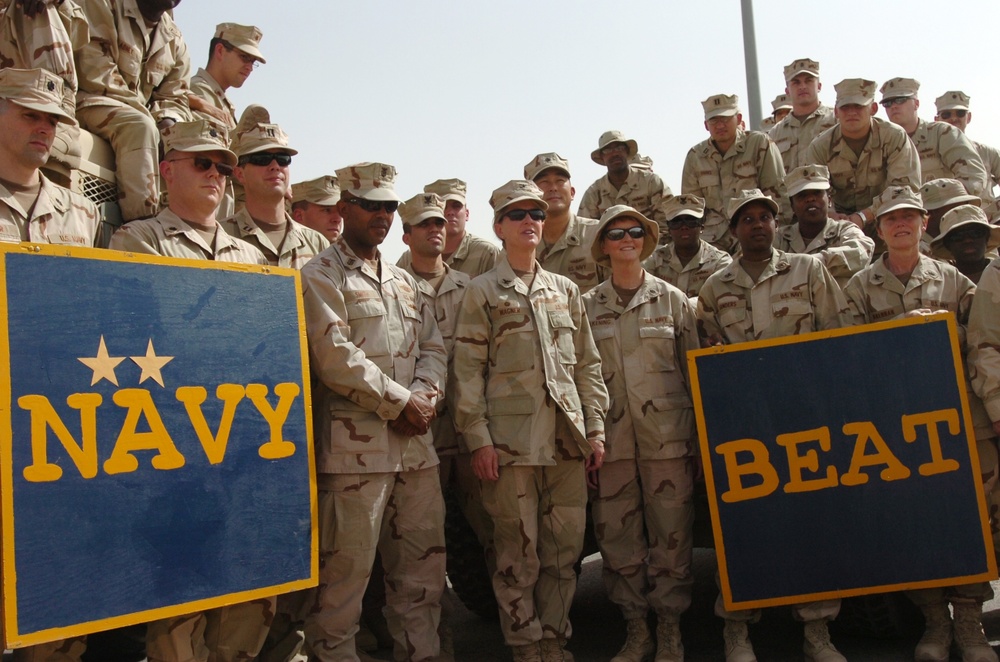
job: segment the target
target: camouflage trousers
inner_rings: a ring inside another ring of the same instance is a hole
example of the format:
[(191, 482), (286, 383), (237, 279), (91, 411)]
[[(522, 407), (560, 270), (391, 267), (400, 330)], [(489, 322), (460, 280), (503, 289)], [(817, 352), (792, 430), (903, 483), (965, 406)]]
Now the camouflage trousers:
[(598, 494), (592, 505), (595, 532), (603, 560), (603, 579), (610, 599), (620, 607), (626, 619), (643, 618), (650, 607), (680, 615), (690, 606), (693, 581), (691, 566), (694, 512), (693, 497), (695, 466), (693, 458), (683, 457), (678, 459), (646, 460), (626, 459), (605, 463), (599, 473)]
[(305, 619), (316, 600), (316, 588), (296, 591), (278, 596), (275, 615), (263, 645), (257, 658), (257, 662), (291, 662), (302, 652), (305, 640), (303, 629)]
[(155, 215), (159, 209), (159, 132), (151, 115), (123, 104), (113, 105), (85, 105), (77, 109), (77, 118), (83, 127), (109, 141), (114, 151), (116, 160), (116, 174), (122, 218), (126, 222)]
[(438, 629), (440, 618), (440, 599), (445, 581), (444, 505), (439, 484), (438, 467), (394, 473), (319, 475), (320, 575), (316, 602), (305, 621), (305, 633), (312, 660), (319, 662), (355, 662), (357, 658), (354, 638), (359, 628), (363, 598), (377, 550), (381, 554), (386, 572), (386, 622), (394, 641), (394, 660), (426, 660), (439, 655)]
[(80, 662), (81, 657), (86, 650), (86, 637), (75, 637), (67, 639), (31, 646), (27, 648), (13, 650), (13, 662)]
[(501, 629), (507, 646), (522, 646), (551, 637), (570, 638), (571, 626), (568, 617), (576, 586), (575, 564), (581, 555), (586, 518), (587, 495), (584, 462), (582, 458), (559, 459), (554, 466), (502, 466), (499, 471), (499, 480), (482, 482), (483, 503), (493, 522), (497, 569), (493, 575), (493, 586), (499, 609)]
[(244, 662), (253, 659), (260, 650), (274, 615), (275, 597), (259, 599), (186, 615), (154, 621), (148, 624), (146, 638), (148, 662)]

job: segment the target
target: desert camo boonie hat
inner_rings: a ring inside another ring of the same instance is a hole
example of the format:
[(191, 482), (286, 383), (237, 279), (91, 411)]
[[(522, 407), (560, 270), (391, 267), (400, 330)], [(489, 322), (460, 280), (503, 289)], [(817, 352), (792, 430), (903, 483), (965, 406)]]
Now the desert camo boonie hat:
[(874, 98), (876, 86), (875, 81), (857, 78), (845, 79), (835, 85), (835, 90), (837, 95), (836, 102), (836, 107), (839, 108), (846, 105), (869, 105), (874, 102)]
[(873, 210), (877, 219), (878, 218), (895, 210), (909, 208), (915, 209), (921, 212), (926, 212), (921, 200), (920, 195), (908, 186), (894, 186), (886, 189), (873, 201)]
[(1000, 247), (1000, 227), (990, 223), (984, 211), (977, 206), (966, 204), (957, 207), (945, 213), (941, 220), (939, 235), (931, 243), (932, 255), (941, 259), (953, 259), (955, 255), (944, 245), (948, 234), (963, 227), (980, 226), (989, 231), (989, 235), (987, 239), (987, 251)]
[(715, 117), (723, 116), (727, 117), (739, 114), (739, 99), (737, 95), (731, 95), (720, 94), (712, 96), (701, 102), (704, 112), (705, 122)]
[(498, 223), (501, 219), (506, 208), (514, 203), (526, 200), (534, 202), (539, 209), (546, 210), (549, 205), (544, 201), (541, 189), (530, 180), (512, 180), (492, 192), (489, 202), (494, 211), (493, 223)]
[(689, 194), (682, 194), (673, 196), (663, 203), (661, 207), (667, 222), (679, 216), (686, 215), (701, 219), (705, 214), (705, 200), (701, 197)]
[(918, 94), (920, 83), (914, 79), (897, 77), (885, 82), (880, 89), (882, 96), (882, 102), (888, 99), (901, 98), (916, 98)]
[(822, 165), (808, 165), (795, 168), (786, 175), (785, 179), (785, 183), (787, 190), (787, 195), (791, 197), (805, 190), (826, 190), (830, 189), (829, 177), (829, 171), (827, 167)]
[(214, 151), (223, 152), (227, 163), (235, 166), (238, 160), (235, 154), (228, 148), (226, 132), (224, 128), (210, 120), (203, 119), (186, 122), (177, 122), (163, 130), (160, 134), (165, 154), (171, 151), (194, 152), (207, 152)]
[(57, 116), (59, 123), (76, 124), (75, 117), (67, 112), (62, 106), (64, 95), (65, 82), (58, 76), (44, 69), (21, 69), (5, 68), (0, 70), (0, 98), (5, 98), (23, 107)]
[(936, 111), (940, 112), (946, 110), (969, 110), (971, 98), (962, 91), (948, 91), (935, 100)]
[(296, 183), (292, 185), (293, 196), (292, 203), (305, 202), (325, 206), (335, 205), (340, 200), (340, 189), (337, 177), (325, 175), (318, 178)]
[(623, 132), (616, 130), (611, 130), (602, 134), (599, 140), (598, 148), (591, 152), (591, 158), (596, 164), (605, 165), (601, 150), (611, 144), (618, 142), (626, 144), (629, 156), (636, 154), (638, 150), (637, 141), (627, 138)]
[(567, 178), (571, 178), (568, 161), (556, 153), (543, 153), (538, 155), (530, 162), (524, 166), (524, 178), (533, 181), (546, 170), (552, 169), (556, 169), (564, 173)]
[(731, 225), (733, 225), (740, 210), (747, 205), (754, 202), (759, 202), (770, 208), (774, 215), (778, 215), (780, 210), (779, 204), (770, 197), (765, 195), (760, 189), (747, 189), (741, 191), (735, 196), (729, 199), (726, 206), (727, 216)]
[(403, 223), (410, 226), (415, 226), (429, 218), (440, 218), (444, 220), (445, 202), (437, 193), (425, 193), (415, 195), (400, 205), (397, 210)]
[(441, 197), (444, 201), (455, 200), (461, 202), (463, 206), (466, 205), (467, 193), (467, 186), (465, 181), (455, 178), (441, 179), (427, 185), (423, 189), (425, 193), (434, 193)]
[(817, 78), (819, 77), (820, 69), (819, 63), (807, 58), (794, 60), (791, 64), (784, 66), (784, 76), (786, 83), (790, 81), (799, 74), (806, 73)]
[(973, 204), (981, 207), (981, 200), (976, 196), (968, 194), (963, 184), (958, 180), (946, 178), (940, 178), (927, 181), (921, 186), (920, 193), (925, 209), (929, 211), (938, 209), (945, 206), (956, 204)]
[(262, 31), (255, 26), (246, 26), (233, 23), (222, 23), (217, 25), (214, 37), (223, 41), (258, 60), (262, 63), (267, 63), (258, 47), (262, 38)]
[(374, 162), (364, 162), (336, 170), (336, 176), (340, 184), (341, 192), (345, 191), (358, 198), (376, 201), (390, 201), (403, 202), (394, 189), (396, 174), (395, 166)]
[(657, 246), (659, 234), (659, 228), (658, 224), (630, 206), (624, 205), (614, 205), (602, 214), (598, 227), (591, 244), (591, 253), (594, 260), (599, 264), (606, 265), (610, 264), (610, 259), (608, 255), (604, 254), (601, 248), (604, 233), (610, 223), (618, 219), (625, 218), (631, 218), (637, 220), (645, 230), (645, 235), (643, 239), (643, 245), (639, 258), (640, 262), (651, 255)]

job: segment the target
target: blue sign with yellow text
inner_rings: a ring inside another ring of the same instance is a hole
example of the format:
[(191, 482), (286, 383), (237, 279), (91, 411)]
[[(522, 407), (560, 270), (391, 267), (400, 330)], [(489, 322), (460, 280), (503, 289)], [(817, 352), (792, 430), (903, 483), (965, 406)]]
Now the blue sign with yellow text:
[(997, 576), (957, 337), (954, 315), (933, 316), (702, 350), (688, 355), (725, 602), (729, 609), (752, 608), (887, 591), (987, 581)]
[(118, 252), (0, 244), (0, 372), (0, 437), (4, 645), (13, 648), (314, 586), (317, 575), (315, 492), (305, 340), (298, 273), (284, 269), (138, 256)]

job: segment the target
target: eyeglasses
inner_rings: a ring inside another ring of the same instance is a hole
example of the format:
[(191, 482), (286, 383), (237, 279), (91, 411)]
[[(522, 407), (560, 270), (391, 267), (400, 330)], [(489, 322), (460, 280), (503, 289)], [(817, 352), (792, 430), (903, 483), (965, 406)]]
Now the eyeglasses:
[(249, 164), (262, 167), (270, 165), (272, 161), (277, 162), (278, 166), (283, 167), (289, 166), (292, 160), (292, 155), (284, 153), (260, 152), (243, 156), (240, 160), (241, 165)]
[(387, 213), (394, 213), (400, 204), (396, 201), (377, 201), (360, 198), (353, 198), (346, 201), (350, 204), (354, 204), (366, 212), (373, 213), (383, 210)]
[(627, 233), (632, 239), (642, 239), (646, 234), (645, 229), (641, 226), (636, 226), (625, 229), (621, 228), (610, 229), (604, 232), (603, 237), (611, 241), (619, 241), (623, 239)]
[(612, 153), (619, 152), (627, 152), (628, 146), (624, 143), (616, 142), (618, 143), (613, 143), (601, 148), (599, 152), (603, 155), (608, 155)]
[(169, 162), (186, 161), (188, 160), (193, 161), (194, 168), (199, 172), (207, 172), (214, 166), (218, 174), (225, 177), (232, 176), (234, 168), (231, 165), (220, 162), (215, 162), (206, 157), (196, 156), (191, 157), (185, 157), (168, 159)]
[(240, 60), (246, 65), (251, 65), (253, 69), (257, 69), (260, 63), (258, 59), (241, 51), (234, 46), (225, 42), (222, 42), (228, 51), (233, 52), (235, 51)]
[(504, 217), (516, 222), (522, 222), (528, 215), (532, 220), (539, 221), (543, 221), (546, 219), (546, 215), (545, 211), (538, 209), (524, 210), (526, 209), (515, 209), (504, 214)]
[(959, 109), (957, 110), (944, 110), (939, 112), (938, 115), (942, 120), (946, 120), (951, 119), (953, 115), (958, 118), (963, 118), (967, 115), (968, 111), (963, 109)]
[(429, 218), (422, 221), (414, 226), (421, 228), (428, 228), (432, 226), (438, 228), (444, 228), (446, 224), (446, 220), (442, 218)]
[(888, 109), (890, 107), (894, 105), (901, 105), (909, 100), (912, 97), (894, 97), (896, 98), (884, 99), (880, 103), (883, 107)]
[(679, 229), (683, 227), (692, 228), (698, 227), (702, 225), (702, 220), (694, 217), (687, 216), (669, 220), (667, 223), (668, 229)]

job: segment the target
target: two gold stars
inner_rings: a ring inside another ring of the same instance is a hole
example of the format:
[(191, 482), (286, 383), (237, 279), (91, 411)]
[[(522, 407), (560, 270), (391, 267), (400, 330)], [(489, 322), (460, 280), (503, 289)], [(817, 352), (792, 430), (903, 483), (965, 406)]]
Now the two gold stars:
[[(105, 378), (115, 386), (119, 385), (114, 369), (127, 357), (113, 357), (109, 354), (102, 334), (96, 357), (82, 357), (77, 359), (91, 369), (93, 373), (91, 385), (95, 385)], [(165, 387), (160, 370), (175, 357), (171, 356), (157, 356), (150, 338), (145, 356), (136, 356), (128, 357), (142, 369), (139, 384), (144, 383), (148, 379), (154, 379), (161, 387)]]

